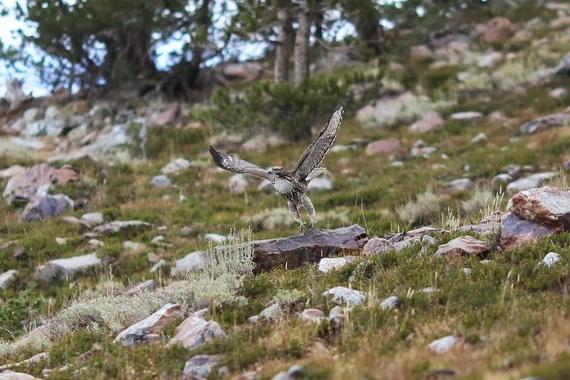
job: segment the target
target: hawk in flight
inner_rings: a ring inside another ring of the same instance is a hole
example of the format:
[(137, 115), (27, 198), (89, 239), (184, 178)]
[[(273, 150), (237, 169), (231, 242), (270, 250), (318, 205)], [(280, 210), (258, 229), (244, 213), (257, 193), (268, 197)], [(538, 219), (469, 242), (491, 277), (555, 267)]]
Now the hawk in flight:
[(300, 206), (304, 207), (310, 217), (310, 224), (312, 228), (316, 221), (316, 211), (310, 199), (306, 194), (309, 182), (324, 172), (324, 168), (318, 166), (322, 161), (335, 140), (336, 133), (340, 126), (343, 112), (342, 104), (333, 114), (324, 128), (309, 146), (298, 161), (293, 169), (289, 171), (279, 166), (273, 167), (268, 170), (231, 155), (222, 153), (210, 146), (209, 151), (217, 165), (223, 169), (236, 173), (248, 174), (269, 180), (277, 192), (286, 199), (288, 207), (295, 221), (299, 223), (299, 231), (303, 228), (304, 224), (300, 216), (299, 210)]

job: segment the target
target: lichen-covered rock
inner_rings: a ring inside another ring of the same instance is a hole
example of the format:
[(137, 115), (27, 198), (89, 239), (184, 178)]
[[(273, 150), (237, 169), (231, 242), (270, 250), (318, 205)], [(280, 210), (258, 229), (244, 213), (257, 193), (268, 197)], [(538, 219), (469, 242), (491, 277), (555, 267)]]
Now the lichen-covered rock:
[(72, 211), (74, 206), (74, 202), (68, 196), (60, 194), (55, 195), (46, 195), (34, 198), (32, 202), (28, 203), (22, 212), (20, 218), (24, 221), (28, 222), (33, 221), (50, 219), (66, 213)]

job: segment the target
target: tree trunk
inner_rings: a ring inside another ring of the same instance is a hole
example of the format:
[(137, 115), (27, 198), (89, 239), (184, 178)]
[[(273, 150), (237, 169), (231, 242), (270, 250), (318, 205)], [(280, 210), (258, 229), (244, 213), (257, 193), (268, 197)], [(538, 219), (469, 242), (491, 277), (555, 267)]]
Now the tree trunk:
[(295, 41), (294, 62), (294, 82), (295, 86), (299, 85), (307, 79), (309, 74), (309, 58), (308, 54), (309, 46), (309, 41), (311, 22), (309, 11), (308, 0), (303, 0), (298, 15), (298, 20), (299, 26), (297, 30)]
[(280, 26), (278, 38), (278, 43), (276, 48), (274, 70), (274, 83), (285, 82), (289, 81), (289, 64), (293, 40), (292, 16), (289, 9), (280, 9), (278, 12), (278, 17), (280, 22)]

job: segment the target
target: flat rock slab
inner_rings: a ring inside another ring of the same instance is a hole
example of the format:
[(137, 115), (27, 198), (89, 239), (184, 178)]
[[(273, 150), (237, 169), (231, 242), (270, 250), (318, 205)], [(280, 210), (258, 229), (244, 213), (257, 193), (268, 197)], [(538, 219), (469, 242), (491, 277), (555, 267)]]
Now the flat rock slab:
[(119, 342), (128, 347), (147, 342), (152, 341), (148, 336), (158, 334), (165, 326), (173, 320), (182, 317), (181, 305), (168, 303), (148, 317), (132, 325), (117, 335), (113, 342), (118, 343)]
[(282, 266), (288, 268), (297, 268), (308, 262), (313, 263), (319, 262), (322, 258), (336, 255), (343, 253), (360, 252), (368, 240), (368, 237), (364, 228), (357, 225), (330, 230), (313, 229), (309, 230), (300, 235), (282, 238), (254, 241), (254, 261), (256, 264), (256, 271), (267, 271)]
[(482, 256), (490, 251), (490, 245), (486, 242), (468, 235), (466, 235), (451, 240), (447, 243), (440, 245), (434, 255), (437, 257), (445, 257), (468, 256), (475, 255)]
[(122, 234), (139, 233), (153, 228), (153, 224), (135, 220), (130, 221), (115, 221), (95, 227), (93, 231), (97, 234), (106, 235), (111, 235), (120, 233)]
[(90, 254), (67, 258), (57, 259), (49, 261), (47, 264), (41, 266), (36, 273), (36, 277), (48, 283), (66, 278), (78, 272), (94, 266), (98, 266), (102, 265), (102, 262), (95, 252)]

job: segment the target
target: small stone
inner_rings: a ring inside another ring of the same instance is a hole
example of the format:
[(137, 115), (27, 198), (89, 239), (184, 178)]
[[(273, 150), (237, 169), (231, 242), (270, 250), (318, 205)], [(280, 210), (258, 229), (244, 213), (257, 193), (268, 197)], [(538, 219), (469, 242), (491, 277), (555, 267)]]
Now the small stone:
[(17, 278), (19, 274), (20, 273), (16, 270), (12, 269), (0, 274), (0, 289), (7, 289)]
[(156, 262), (156, 263), (150, 270), (151, 273), (153, 273), (157, 271), (162, 267), (165, 265), (166, 265), (166, 261), (164, 259), (160, 259), (160, 260)]
[(549, 94), (551, 98), (557, 99), (561, 99), (567, 96), (568, 92), (565, 88), (561, 87), (551, 90)]
[(504, 57), (503, 53), (494, 51), (495, 52), (488, 53), (484, 55), (477, 61), (477, 65), (482, 68), (492, 68), (494, 67), (504, 59)]
[(182, 380), (203, 380), (207, 379), (211, 372), (214, 367), (218, 365), (221, 357), (220, 355), (208, 355), (203, 354), (194, 356), (186, 362), (183, 371)]
[(239, 194), (239, 193), (243, 193), (245, 192), (247, 187), (248, 187), (248, 182), (244, 175), (242, 174), (233, 174), (229, 179), (229, 187), (231, 192)]
[(55, 239), (56, 244), (61, 245), (65, 245), (67, 244), (67, 240), (65, 238), (57, 237)]
[(59, 194), (57, 195), (46, 195), (33, 199), (24, 209), (20, 217), (24, 221), (28, 222), (32, 221), (50, 219), (68, 212), (72, 211), (74, 206), (74, 201), (65, 195)]
[(159, 333), (163, 328), (173, 320), (182, 317), (181, 305), (177, 304), (168, 303), (148, 317), (132, 325), (117, 335), (113, 342), (116, 343), (120, 342), (124, 346), (128, 347), (143, 343), (148, 343), (148, 339), (147, 335)]
[(468, 178), (461, 178), (452, 181), (447, 185), (449, 186), (451, 191), (457, 192), (466, 191), (470, 190), (474, 188), (474, 184), (472, 180)]
[(153, 177), (150, 181), (151, 185), (155, 186), (156, 187), (160, 187), (164, 188), (172, 186), (172, 183), (168, 177), (164, 175), (158, 175)]
[(484, 132), (481, 132), (471, 139), (470, 143), (473, 144), (477, 144), (482, 143), (488, 141), (488, 137), (487, 136)]
[(323, 293), (324, 296), (332, 295), (331, 301), (337, 303), (347, 303), (353, 305), (357, 305), (362, 303), (366, 299), (367, 295), (366, 293), (345, 287), (339, 286), (328, 290)]
[(550, 252), (546, 254), (546, 256), (538, 263), (548, 267), (554, 267), (561, 259), (561, 255), (555, 252)]
[(206, 320), (200, 315), (204, 313), (200, 311), (187, 318), (176, 328), (174, 337), (168, 342), (167, 346), (179, 343), (188, 349), (193, 349), (206, 343), (218, 337), (224, 336), (226, 335), (217, 322), (211, 320), (209, 321)]
[(149, 248), (145, 245), (144, 244), (130, 241), (124, 241), (122, 245), (123, 249), (131, 251), (141, 251)]
[(389, 310), (394, 308), (398, 306), (399, 301), (398, 297), (394, 296), (391, 296), (387, 298), (380, 303), (380, 308), (383, 310)]
[(71, 276), (77, 272), (87, 269), (94, 266), (98, 266), (102, 265), (102, 261), (98, 257), (96, 253), (92, 253), (90, 254), (67, 258), (52, 260), (38, 268), (36, 275), (37, 278), (47, 283), (51, 283), (55, 280), (61, 280)]
[(482, 120), (483, 114), (480, 112), (469, 111), (465, 112), (461, 112), (451, 114), (451, 119), (463, 122), (463, 123), (471, 125), (478, 121)]
[(96, 249), (104, 246), (104, 244), (102, 241), (95, 239), (90, 239), (88, 242), (88, 244), (91, 248)]
[(172, 271), (173, 275), (180, 277), (185, 277), (188, 273), (202, 269), (206, 266), (207, 252), (196, 251), (191, 253), (190, 253), (183, 258), (176, 261), (175, 266)]
[(390, 138), (392, 139), (380, 140), (376, 141), (369, 144), (366, 148), (366, 155), (390, 155), (395, 154), (399, 152), (401, 147), (401, 144), (399, 140), (395, 138)]
[(536, 188), (544, 184), (548, 180), (555, 177), (559, 174), (555, 172), (545, 172), (541, 173), (537, 173), (517, 180), (508, 184), (506, 188), (508, 193), (513, 193), (531, 189)]
[(424, 133), (429, 132), (435, 130), (444, 123), (442, 116), (436, 111), (430, 111), (426, 113), (418, 120), (409, 127), (409, 130), (414, 133)]
[(362, 253), (365, 256), (375, 255), (378, 254), (382, 254), (386, 252), (395, 251), (396, 249), (393, 243), (383, 238), (373, 237), (367, 242), (363, 248)]
[(178, 174), (183, 171), (191, 167), (191, 162), (183, 158), (178, 158), (165, 165), (160, 171), (164, 174)]
[(211, 241), (215, 243), (223, 243), (229, 240), (230, 239), (226, 236), (218, 234), (213, 233), (209, 233), (204, 235), (205, 239)]
[(94, 212), (90, 213), (86, 213), (81, 216), (81, 221), (87, 225), (89, 227), (91, 227), (99, 225), (103, 223), (104, 223), (104, 218), (102, 213), (98, 212)]
[(326, 273), (330, 271), (340, 269), (348, 263), (355, 260), (357, 258), (353, 256), (345, 256), (347, 257), (322, 258), (319, 262), (318, 267), (318, 271)]
[(425, 294), (430, 294), (438, 291), (438, 288), (432, 287), (426, 287), (422, 289), (421, 288), (421, 292)]
[(428, 347), (431, 351), (436, 353), (437, 354), (441, 354), (447, 352), (452, 349), (455, 344), (460, 340), (456, 337), (452, 335), (450, 335), (436, 340), (429, 344)]
[(325, 317), (324, 313), (320, 310), (316, 309), (305, 309), (304, 311), (300, 313), (299, 318), (307, 321), (319, 324)]
[(122, 234), (132, 234), (142, 232), (153, 228), (153, 224), (148, 223), (140, 221), (133, 220), (131, 221), (115, 221), (95, 227), (93, 231), (98, 234), (109, 235), (121, 233)]
[(271, 379), (273, 380), (290, 380), (301, 379), (306, 378), (306, 376), (304, 368), (300, 365), (292, 365), (287, 372), (283, 372), (285, 371), (280, 372)]
[(434, 255), (436, 257), (451, 257), (469, 255), (484, 255), (490, 251), (490, 247), (488, 243), (468, 235), (466, 235), (450, 240), (448, 243), (440, 245)]
[(470, 275), (472, 273), (472, 269), (470, 268), (462, 268), (463, 273), (467, 275)]
[(163, 235), (159, 235), (155, 237), (150, 241), (155, 244), (163, 243), (165, 241), (165, 237)]

